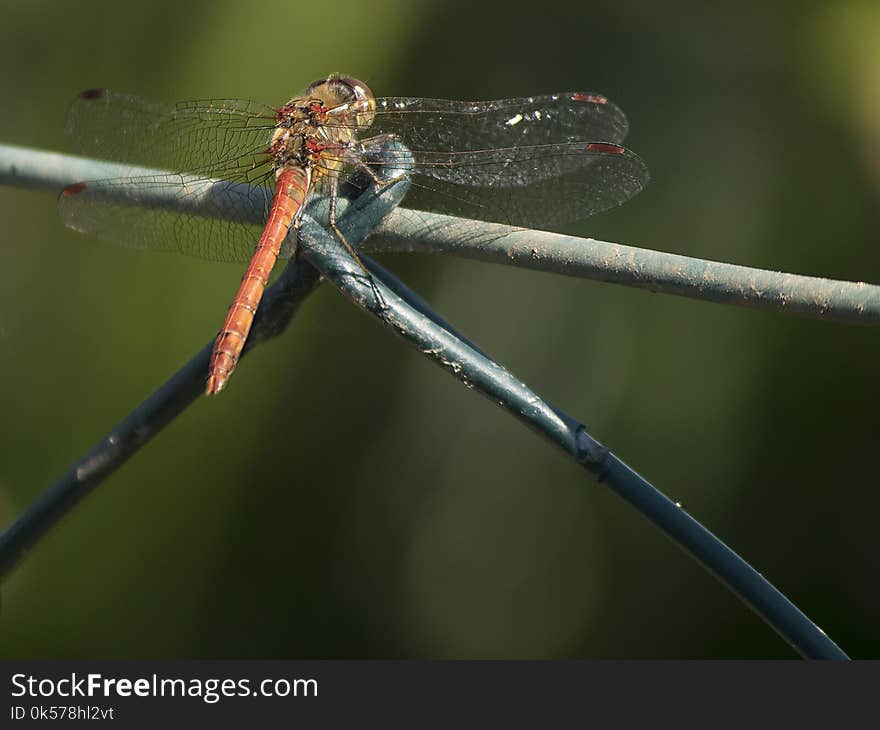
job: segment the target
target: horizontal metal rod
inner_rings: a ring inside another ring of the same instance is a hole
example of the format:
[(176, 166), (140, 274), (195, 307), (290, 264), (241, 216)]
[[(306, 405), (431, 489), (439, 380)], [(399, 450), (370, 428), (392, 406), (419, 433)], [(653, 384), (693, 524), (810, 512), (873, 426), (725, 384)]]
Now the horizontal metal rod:
[[(661, 252), (615, 243), (398, 208), (380, 223), (362, 250), (369, 252), (410, 252), (443, 254), (620, 284), (707, 301), (780, 311), (816, 319), (873, 326), (880, 326), (880, 286), (772, 271)], [(59, 191), (74, 182), (117, 177), (130, 177), (130, 183), (118, 186), (119, 196), (130, 203), (143, 183), (137, 179), (163, 173), (156, 170), (9, 145), (0, 145), (0, 184)], [(159, 202), (163, 189), (148, 188), (144, 203), (174, 207), (189, 213), (234, 183), (210, 179), (193, 186), (193, 195), (182, 199), (178, 194)], [(249, 203), (249, 195), (231, 196), (248, 209), (229, 208), (229, 218), (260, 223), (266, 207)]]
[(474, 221), (449, 216), (403, 209), (396, 211), (378, 228), (366, 247), (370, 252), (402, 252), (442, 254), (619, 284), (706, 301), (774, 310), (824, 320), (874, 326), (880, 325), (880, 286), (771, 271), (639, 248), (612, 242)]

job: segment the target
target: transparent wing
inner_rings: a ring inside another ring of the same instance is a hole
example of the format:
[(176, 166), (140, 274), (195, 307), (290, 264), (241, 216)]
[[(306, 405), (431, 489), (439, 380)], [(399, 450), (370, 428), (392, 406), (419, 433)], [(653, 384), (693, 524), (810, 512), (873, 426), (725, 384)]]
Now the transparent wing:
[[(362, 162), (368, 166), (404, 163), (405, 154), (386, 150), (381, 154), (374, 154), (389, 139), (399, 140), (413, 152), (409, 168), (414, 182), (403, 204), (409, 207), (525, 226), (545, 226), (578, 220), (616, 206), (637, 194), (650, 179), (646, 164), (635, 154), (619, 145), (627, 133), (627, 121), (622, 111), (605, 97), (595, 93), (571, 92), (541, 96), (485, 102), (471, 102), (425, 99), (393, 98), (379, 99), (373, 123), (358, 130), (365, 149)], [(351, 120), (352, 105), (340, 108), (340, 114)]]
[[(274, 129), (274, 109), (253, 102), (238, 100), (208, 100), (165, 104), (106, 90), (90, 90), (79, 95), (69, 109), (66, 130), (82, 152), (103, 159), (129, 163), (142, 169), (139, 175), (75, 184), (63, 192), (58, 203), (60, 216), (67, 227), (130, 247), (176, 251), (216, 261), (247, 261), (252, 254), (272, 197), (270, 163), (265, 153)], [(143, 166), (157, 170), (155, 175), (143, 175)]]
[(99, 158), (175, 172), (198, 172), (206, 176), (221, 177), (250, 167), (258, 168), (265, 163), (265, 154), (274, 129), (275, 109), (245, 100), (207, 100), (166, 104), (103, 89), (85, 91), (76, 98), (69, 109), (65, 130), (82, 152)]
[[(368, 127), (360, 130), (361, 136), (393, 134), (412, 149), (427, 151), (471, 151), (504, 147), (525, 146), (594, 140), (621, 143), (627, 134), (628, 124), (625, 115), (616, 105), (601, 94), (585, 92), (563, 92), (555, 94), (490, 101), (464, 101), (395, 97), (377, 99), (374, 119)], [(350, 105), (339, 109), (343, 113), (351, 111)]]
[(649, 180), (648, 167), (636, 154), (617, 144), (601, 142), (581, 142), (454, 153), (442, 153), (413, 150), (411, 154), (387, 149), (384, 143), (388, 138), (375, 138), (365, 143), (365, 153), (359, 164), (371, 168), (387, 165), (409, 170), (413, 183), (404, 201), (406, 207), (528, 227), (550, 226), (582, 219), (622, 204), (642, 190)]
[[(215, 180), (175, 174), (136, 177), (78, 183), (70, 186), (60, 195), (58, 202), (59, 214), (67, 227), (130, 247), (174, 251), (210, 260), (226, 262), (246, 262), (250, 260), (267, 216), (273, 193), (271, 185), (254, 185), (247, 181)], [(294, 252), (287, 244), (280, 255), (287, 257)]]

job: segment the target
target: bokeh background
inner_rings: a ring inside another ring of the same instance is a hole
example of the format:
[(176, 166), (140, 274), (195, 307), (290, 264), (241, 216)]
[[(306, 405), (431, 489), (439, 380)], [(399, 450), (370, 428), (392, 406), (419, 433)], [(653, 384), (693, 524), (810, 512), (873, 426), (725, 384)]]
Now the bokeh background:
[[(286, 336), (248, 356), (221, 398), (199, 401), (103, 485), (36, 548), (2, 586), (0, 655), (7, 657), (230, 658), (478, 657), (789, 658), (796, 655), (770, 630), (646, 521), (545, 443), (323, 287), (307, 304)], [(166, 100), (235, 96), (282, 103), (320, 76), (339, 70), (363, 78), (381, 95), (492, 98), (574, 89), (604, 92), (626, 110), (632, 126), (628, 144), (649, 162), (654, 182), (632, 203), (567, 230), (642, 247), (798, 273), (880, 283), (880, 6), (870, 0), (803, 2), (594, 1), (412, 2), (67, 2), (0, 2), (0, 141), (72, 152), (62, 132), (67, 104), (80, 90), (101, 85)], [(400, 255), (382, 260), (477, 342), (546, 397), (584, 420), (595, 435), (738, 550), (856, 658), (880, 655), (880, 502), (877, 473), (880, 340), (876, 330), (824, 323), (486, 264)], [(68, 466), (213, 336), (242, 273), (239, 267), (116, 248), (62, 229), (51, 194), (0, 188), (0, 523), (8, 524)]]

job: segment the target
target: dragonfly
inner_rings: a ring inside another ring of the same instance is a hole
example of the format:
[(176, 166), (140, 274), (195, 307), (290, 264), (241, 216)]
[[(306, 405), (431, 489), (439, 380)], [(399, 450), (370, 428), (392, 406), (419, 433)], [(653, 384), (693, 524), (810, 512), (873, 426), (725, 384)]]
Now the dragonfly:
[(72, 184), (59, 195), (59, 214), (67, 227), (132, 247), (176, 251), (215, 261), (249, 262), (214, 344), (206, 381), (206, 395), (220, 393), (237, 365), (275, 263), (296, 253), (296, 231), (307, 202), (315, 196), (327, 196), (327, 226), (372, 282), (369, 272), (336, 224), (336, 203), (342, 189), (366, 178), (387, 185), (377, 174), (378, 166), (402, 164), (412, 183), (404, 203), (410, 208), (535, 228), (561, 225), (618, 206), (640, 192), (649, 180), (648, 168), (639, 156), (621, 145), (629, 127), (624, 113), (603, 94), (568, 92), (491, 101), (458, 101), (403, 97), (376, 98), (365, 82), (335, 73), (312, 83), (302, 95), (277, 108), (246, 100), (214, 99), (165, 104), (103, 89), (86, 90), (72, 103), (65, 128), (84, 154), (132, 165), (131, 176)]

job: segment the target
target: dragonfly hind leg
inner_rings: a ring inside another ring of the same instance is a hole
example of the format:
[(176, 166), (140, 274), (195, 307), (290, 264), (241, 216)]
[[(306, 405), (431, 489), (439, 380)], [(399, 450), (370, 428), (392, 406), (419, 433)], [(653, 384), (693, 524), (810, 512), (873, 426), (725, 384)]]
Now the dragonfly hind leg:
[(383, 311), (388, 309), (387, 303), (379, 290), (371, 273), (367, 268), (357, 253), (348, 241), (336, 222), (336, 214), (337, 186), (334, 181), (330, 189), (329, 202), (329, 208), (328, 221), (330, 229), (361, 269), (374, 293), (379, 309)]
[[(393, 163), (382, 159), (382, 151), (393, 145), (400, 145), (397, 135), (390, 133), (376, 136), (362, 142), (364, 149), (376, 152), (378, 159), (377, 169), (393, 168)], [(402, 170), (397, 174), (385, 178), (373, 170), (374, 165), (369, 164), (360, 159), (354, 163), (365, 173), (378, 188), (383, 188), (407, 178), (407, 170)]]

